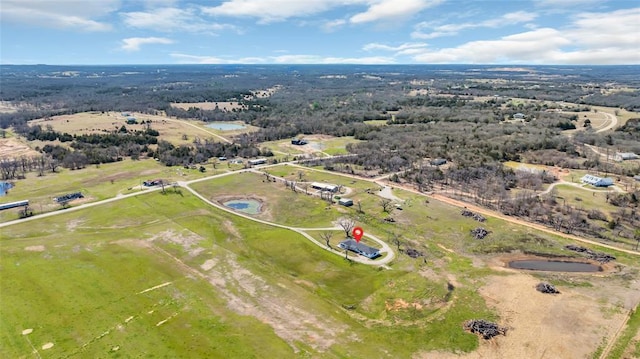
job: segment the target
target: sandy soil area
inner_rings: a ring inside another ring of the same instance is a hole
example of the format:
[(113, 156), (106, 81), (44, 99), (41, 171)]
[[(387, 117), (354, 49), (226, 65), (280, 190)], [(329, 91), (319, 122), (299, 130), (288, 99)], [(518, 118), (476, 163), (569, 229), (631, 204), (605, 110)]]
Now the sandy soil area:
[[(603, 342), (604, 338), (612, 338), (626, 316), (624, 310), (613, 303), (591, 293), (608, 291), (604, 289), (558, 287), (562, 294), (555, 295), (545, 294), (535, 291), (535, 286), (539, 283), (539, 279), (528, 273), (498, 267), (505, 275), (488, 277), (486, 285), (478, 291), (485, 299), (488, 305), (496, 309), (500, 317), (499, 325), (508, 327), (507, 335), (496, 337), (488, 341), (480, 339), (480, 346), (477, 351), (466, 354), (439, 352), (421, 353), (414, 358), (446, 359), (457, 358), (473, 359), (480, 358), (589, 358)], [(577, 274), (585, 276), (593, 276), (589, 274)]]

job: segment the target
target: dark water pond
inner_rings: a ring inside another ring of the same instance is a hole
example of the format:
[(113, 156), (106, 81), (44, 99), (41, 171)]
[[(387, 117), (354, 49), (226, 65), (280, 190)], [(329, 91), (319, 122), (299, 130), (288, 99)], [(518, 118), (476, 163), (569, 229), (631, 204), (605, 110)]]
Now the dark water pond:
[(224, 202), (224, 205), (239, 211), (250, 214), (256, 214), (260, 213), (260, 202), (255, 200), (249, 199), (244, 199), (242, 200), (235, 200)]
[(515, 260), (508, 263), (509, 268), (531, 270), (546, 271), (569, 272), (597, 272), (602, 271), (602, 267), (588, 263), (567, 261), (549, 260)]

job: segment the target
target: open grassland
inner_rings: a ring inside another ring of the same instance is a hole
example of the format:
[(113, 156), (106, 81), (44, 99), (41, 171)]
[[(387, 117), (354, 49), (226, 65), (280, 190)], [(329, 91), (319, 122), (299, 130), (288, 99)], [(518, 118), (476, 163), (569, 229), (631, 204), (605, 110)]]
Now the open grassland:
[(619, 208), (608, 203), (607, 198), (607, 191), (598, 191), (579, 188), (569, 185), (558, 185), (554, 187), (557, 191), (557, 201), (564, 204), (565, 203), (569, 205), (587, 210), (597, 209), (610, 215), (619, 209)]
[[(410, 357), (413, 353), (437, 349), (467, 352), (477, 347), (478, 338), (461, 330), (462, 321), (479, 316), (495, 318), (470, 282), (450, 296), (445, 277), (433, 276), (428, 280), (417, 272), (400, 269), (387, 271), (348, 262), (335, 255), (320, 249), (295, 233), (262, 225), (207, 207), (191, 195), (150, 193), (94, 208), (4, 228), (0, 236), (2, 262), (0, 322), (3, 357), (31, 356), (34, 347), (43, 358), (75, 356), (94, 357), (120, 356), (125, 357), (261, 357), (266, 353), (280, 358), (306, 356), (319, 357)], [(45, 343), (54, 343), (50, 349), (41, 349)], [(22, 335), (24, 329), (33, 329), (33, 333)]]
[(328, 155), (341, 155), (348, 154), (346, 147), (348, 143), (357, 143), (362, 141), (354, 139), (352, 136), (338, 137), (323, 135), (315, 135), (303, 136), (301, 135), (296, 138), (304, 138), (308, 143), (305, 145), (300, 146), (291, 144), (291, 139), (281, 140), (262, 143), (260, 147), (265, 147), (271, 149), (274, 153), (287, 155), (291, 158), (302, 154), (322, 157)]
[[(226, 164), (217, 164), (215, 171), (212, 165), (206, 165), (206, 172), (202, 173), (196, 169), (185, 169), (181, 167), (168, 167), (152, 159), (147, 159), (136, 161), (128, 160), (88, 167), (78, 170), (71, 170), (59, 168), (57, 173), (48, 172), (39, 177), (36, 173), (28, 173), (26, 179), (15, 181), (15, 187), (9, 190), (8, 194), (0, 199), (2, 203), (24, 200), (29, 200), (31, 208), (35, 214), (59, 209), (60, 205), (54, 202), (54, 197), (75, 192), (81, 192), (86, 198), (70, 203), (74, 205), (80, 202), (90, 202), (139, 191), (143, 181), (158, 178), (171, 182), (195, 179), (230, 170)], [(18, 209), (0, 211), (0, 222), (4, 222), (18, 218)]]

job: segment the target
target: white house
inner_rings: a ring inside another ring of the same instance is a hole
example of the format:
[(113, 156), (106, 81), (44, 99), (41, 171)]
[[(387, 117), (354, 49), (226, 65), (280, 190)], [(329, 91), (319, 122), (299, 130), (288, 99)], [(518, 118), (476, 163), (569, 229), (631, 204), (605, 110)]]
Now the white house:
[(326, 183), (316, 182), (312, 182), (311, 185), (312, 188), (323, 191), (337, 192), (338, 190), (338, 186), (336, 185)]
[(604, 178), (587, 174), (581, 178), (581, 182), (588, 184), (598, 187), (607, 187), (613, 185), (613, 179), (611, 178)]

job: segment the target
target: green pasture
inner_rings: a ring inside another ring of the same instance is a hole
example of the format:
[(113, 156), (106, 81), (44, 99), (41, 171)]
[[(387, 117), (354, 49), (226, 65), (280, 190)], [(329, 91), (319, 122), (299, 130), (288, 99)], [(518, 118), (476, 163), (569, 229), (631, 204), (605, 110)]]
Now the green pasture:
[[(0, 309), (0, 356), (5, 357), (32, 357), (32, 344), (43, 358), (76, 356), (89, 357), (263, 357), (266, 352), (275, 357), (410, 357), (417, 352), (439, 350), (468, 352), (478, 346), (478, 338), (461, 330), (463, 320), (479, 317), (496, 319), (476, 291), (478, 283), (468, 282), (452, 296), (447, 294), (446, 278), (428, 280), (413, 272), (400, 269), (386, 270), (345, 261), (342, 257), (325, 251), (293, 232), (256, 223), (205, 205), (191, 194), (167, 192), (145, 194), (81, 211), (66, 213), (3, 228), (0, 237), (2, 305)], [(311, 342), (282, 339), (267, 325), (250, 315), (242, 315), (227, 302), (229, 295), (258, 307), (286, 305), (302, 309), (312, 318), (321, 318), (331, 324), (330, 333), (337, 331), (332, 345), (320, 352)], [(217, 264), (209, 271), (203, 267), (210, 259)], [(50, 342), (55, 345), (44, 351), (40, 346)], [(33, 329), (32, 334), (22, 335), (24, 329)], [(410, 306), (395, 305), (407, 302)]]
[(558, 185), (554, 187), (557, 191), (557, 196), (556, 201), (563, 204), (567, 204), (577, 208), (588, 210), (596, 209), (602, 211), (607, 214), (610, 214), (618, 210), (619, 208), (612, 205), (607, 202), (607, 191), (594, 191), (583, 189), (568, 185)]
[(336, 211), (336, 206), (332, 206), (318, 197), (305, 194), (304, 191), (299, 190), (295, 192), (285, 186), (283, 182), (266, 182), (266, 176), (249, 172), (245, 172), (234, 175), (227, 176), (193, 184), (191, 187), (207, 198), (221, 203), (229, 199), (258, 198), (262, 203), (261, 213), (254, 216), (258, 218), (296, 227), (329, 227), (333, 221), (340, 217), (340, 213)]
[[(98, 165), (91, 165), (79, 170), (70, 170), (61, 167), (57, 169), (57, 173), (46, 172), (44, 176), (39, 176), (35, 173), (28, 173), (26, 179), (14, 181), (15, 186), (0, 200), (4, 203), (29, 199), (31, 208), (34, 213), (48, 212), (60, 209), (60, 205), (54, 202), (55, 197), (75, 192), (81, 192), (86, 198), (80, 201), (91, 202), (139, 191), (144, 180), (160, 178), (170, 182), (191, 180), (229, 171), (228, 165), (219, 162), (215, 171), (212, 164), (205, 165), (206, 172), (202, 173), (197, 169), (187, 169), (178, 166), (168, 167), (152, 159), (146, 159), (135, 161), (127, 159), (123, 161)], [(18, 218), (18, 208), (9, 210), (0, 211), (0, 222), (4, 222)], [(78, 201), (69, 203), (74, 206)]]

